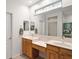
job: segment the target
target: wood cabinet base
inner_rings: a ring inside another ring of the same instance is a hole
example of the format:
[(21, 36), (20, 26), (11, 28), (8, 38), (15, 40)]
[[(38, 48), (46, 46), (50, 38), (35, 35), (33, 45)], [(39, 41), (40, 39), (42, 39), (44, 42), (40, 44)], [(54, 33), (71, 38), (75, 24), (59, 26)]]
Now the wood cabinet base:
[(47, 59), (72, 59), (72, 51), (67, 49), (58, 47), (51, 45), (47, 45)]

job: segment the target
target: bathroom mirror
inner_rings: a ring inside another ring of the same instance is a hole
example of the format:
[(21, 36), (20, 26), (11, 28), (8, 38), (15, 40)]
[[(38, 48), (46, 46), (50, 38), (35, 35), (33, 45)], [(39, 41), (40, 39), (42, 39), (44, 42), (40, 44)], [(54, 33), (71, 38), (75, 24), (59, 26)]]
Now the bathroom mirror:
[(45, 13), (46, 14), (38, 15), (42, 18), (39, 20), (39, 30), (38, 28), (39, 34), (51, 36), (62, 36), (62, 8), (59, 8), (59, 9)]
[(64, 7), (63, 4), (62, 0), (57, 1), (59, 2), (55, 2), (55, 4), (51, 4), (47, 6), (47, 9), (45, 5), (45, 7), (42, 8), (44, 9), (40, 8), (39, 10), (36, 10), (36, 15), (35, 16), (37, 20), (38, 18), (38, 23), (39, 21), (38, 25), (36, 25), (38, 29), (38, 34), (52, 36), (59, 36), (64, 37), (62, 36), (70, 38), (72, 37), (72, 6), (71, 5), (69, 6)]
[[(62, 28), (64, 28), (62, 27), (63, 22), (62, 22), (62, 18), (63, 16), (62, 16), (62, 1), (60, 0), (55, 2), (55, 3), (51, 3), (50, 5), (47, 6), (47, 8), (46, 8), (46, 6), (45, 7), (43, 7), (43, 9), (39, 12), (36, 9), (37, 12), (36, 13), (37, 15), (34, 16), (37, 17), (39, 21), (39, 24), (38, 24), (39, 26), (37, 27), (38, 28), (38, 34), (41, 34), (41, 35), (48, 35), (48, 36), (62, 36), (63, 33), (62, 33)], [(48, 8), (48, 9), (47, 9)], [(46, 9), (46, 10), (45, 10)], [(40, 13), (40, 14), (39, 14)]]
[(59, 9), (54, 11), (54, 12), (47, 15), (46, 16), (46, 24), (45, 22), (46, 28), (46, 34), (49, 36), (62, 36), (62, 10), (61, 12), (62, 8)]

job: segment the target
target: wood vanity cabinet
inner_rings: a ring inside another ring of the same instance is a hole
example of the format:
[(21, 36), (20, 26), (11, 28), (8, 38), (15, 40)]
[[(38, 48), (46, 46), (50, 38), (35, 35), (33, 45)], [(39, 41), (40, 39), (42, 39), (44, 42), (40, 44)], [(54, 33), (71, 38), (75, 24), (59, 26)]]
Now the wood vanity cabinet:
[(72, 51), (67, 49), (62, 48), (51, 45), (47, 44), (47, 59), (72, 59)]
[(32, 41), (28, 39), (24, 38), (22, 38), (22, 52), (25, 56), (26, 55), (31, 59), (32, 59)]

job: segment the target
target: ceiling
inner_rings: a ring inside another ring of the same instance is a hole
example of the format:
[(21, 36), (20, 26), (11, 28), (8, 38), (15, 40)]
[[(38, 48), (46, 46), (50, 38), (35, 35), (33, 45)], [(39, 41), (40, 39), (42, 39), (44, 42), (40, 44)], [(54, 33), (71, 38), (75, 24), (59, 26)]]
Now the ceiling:
[(27, 6), (31, 6), (43, 0), (28, 0), (26, 3)]
[(7, 4), (8, 2), (15, 5), (16, 4), (24, 5), (29, 6), (31, 6), (39, 2), (39, 1), (43, 1), (41, 0), (6, 0)]

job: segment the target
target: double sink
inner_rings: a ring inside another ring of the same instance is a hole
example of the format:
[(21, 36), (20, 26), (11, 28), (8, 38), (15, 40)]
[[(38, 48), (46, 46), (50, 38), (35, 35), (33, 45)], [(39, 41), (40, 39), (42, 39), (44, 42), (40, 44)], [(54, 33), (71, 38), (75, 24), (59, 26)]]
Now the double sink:
[(52, 39), (48, 39), (36, 37), (33, 37), (32, 42), (32, 43), (40, 46), (45, 47), (47, 46), (47, 44), (53, 45), (65, 48), (72, 49), (72, 43), (64, 41), (63, 39), (58, 40)]

